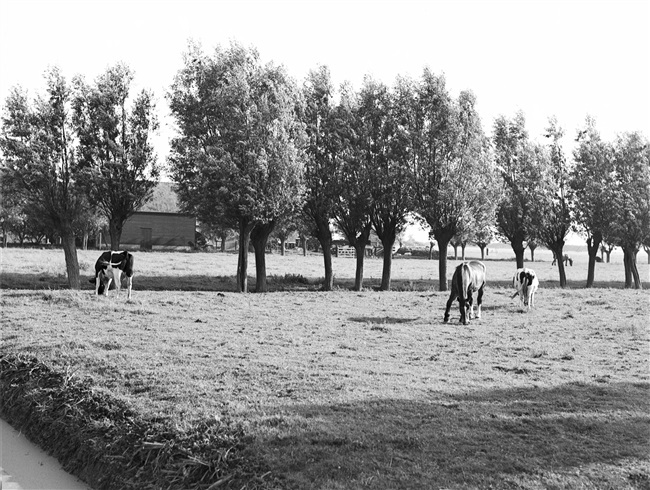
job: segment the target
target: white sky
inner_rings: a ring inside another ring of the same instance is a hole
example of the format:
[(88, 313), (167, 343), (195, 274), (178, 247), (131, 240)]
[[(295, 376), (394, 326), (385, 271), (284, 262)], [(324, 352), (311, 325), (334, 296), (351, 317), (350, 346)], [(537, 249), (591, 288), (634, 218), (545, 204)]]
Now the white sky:
[(530, 136), (537, 139), (551, 115), (556, 115), (570, 142), (587, 114), (593, 115), (603, 136), (612, 139), (617, 132), (638, 130), (650, 137), (650, 1), (634, 0), (497, 1), (333, 0), (317, 1), (85, 0), (0, 0), (0, 96), (3, 106), (10, 87), (21, 84), (33, 94), (44, 89), (43, 71), (50, 65), (58, 65), (68, 79), (79, 73), (91, 80), (115, 62), (124, 61), (135, 71), (137, 86), (151, 88), (157, 95), (162, 127), (158, 152), (161, 160), (166, 158), (170, 124), (164, 95), (180, 65), (189, 38), (200, 41), (207, 52), (234, 39), (259, 50), (263, 60), (285, 65), (294, 78), (301, 83), (308, 71), (322, 64), (329, 65), (335, 84), (349, 79), (357, 89), (366, 73), (391, 85), (397, 74), (418, 77), (425, 66), (446, 76), (449, 89), (453, 95), (466, 88), (475, 92), (485, 131), (490, 132), (494, 118), (501, 114), (511, 117), (519, 109), (525, 113)]

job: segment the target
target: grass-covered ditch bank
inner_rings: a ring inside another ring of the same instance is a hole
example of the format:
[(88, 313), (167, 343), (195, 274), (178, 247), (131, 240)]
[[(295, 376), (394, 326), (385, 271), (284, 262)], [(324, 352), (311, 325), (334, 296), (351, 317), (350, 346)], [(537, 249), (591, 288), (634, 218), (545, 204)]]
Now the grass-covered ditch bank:
[(246, 457), (246, 436), (241, 427), (234, 423), (217, 419), (200, 421), (182, 430), (170, 420), (145, 418), (137, 414), (123, 402), (95, 390), (89, 382), (77, 379), (65, 372), (58, 372), (36, 358), (17, 355), (2, 355), (0, 359), (0, 408), (2, 417), (41, 447), (59, 459), (65, 470), (79, 477), (95, 489), (192, 489), (215, 488), (266, 488), (271, 483), (268, 472)]

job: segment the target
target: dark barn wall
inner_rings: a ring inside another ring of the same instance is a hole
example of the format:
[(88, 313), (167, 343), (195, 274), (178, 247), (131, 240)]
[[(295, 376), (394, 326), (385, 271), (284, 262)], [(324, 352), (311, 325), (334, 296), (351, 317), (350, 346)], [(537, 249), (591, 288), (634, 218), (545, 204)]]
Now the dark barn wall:
[(144, 212), (137, 212), (125, 222), (122, 233), (121, 243), (125, 248), (154, 249), (184, 247), (190, 247), (195, 241), (196, 220), (194, 216), (172, 213)]

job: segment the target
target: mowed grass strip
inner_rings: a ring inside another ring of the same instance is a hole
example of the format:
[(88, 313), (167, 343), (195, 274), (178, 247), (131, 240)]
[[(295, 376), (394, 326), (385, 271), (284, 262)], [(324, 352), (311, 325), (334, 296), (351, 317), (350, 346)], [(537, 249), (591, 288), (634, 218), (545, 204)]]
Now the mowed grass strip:
[[(139, 290), (136, 275), (134, 299), (126, 303), (125, 295), (94, 298), (90, 290), (2, 290), (2, 355), (32, 355), (56, 370), (91, 386), (94, 392), (123, 404), (143, 419), (187, 433), (218, 422), (240, 436), (240, 464), (254, 464), (254, 474), (237, 473), (260, 487), (322, 488), (647, 488), (650, 483), (650, 438), (648, 293), (617, 288), (565, 289), (541, 287), (534, 312), (522, 311), (506, 286), (515, 264), (504, 261), (487, 261), (489, 275), (494, 279), (486, 291), (483, 318), (463, 327), (455, 304), (450, 324), (441, 323), (447, 294), (428, 290), (385, 292), (340, 290), (328, 293), (301, 290), (247, 295), (218, 291)], [(433, 280), (437, 262), (402, 260), (419, 266), (420, 276), (396, 277), (404, 281)], [(293, 272), (278, 267), (277, 278), (292, 274), (317, 282), (317, 276), (302, 273), (308, 263), (301, 257), (282, 257), (294, 260)], [(209, 254), (138, 254), (141, 264), (161, 258), (182, 256), (208, 262)], [(222, 473), (196, 487), (204, 488), (225, 478)], [(189, 262), (179, 273), (191, 279), (192, 269)], [(245, 481), (232, 479), (221, 483), (241, 487)], [(541, 262), (533, 267), (542, 273), (551, 264)]]

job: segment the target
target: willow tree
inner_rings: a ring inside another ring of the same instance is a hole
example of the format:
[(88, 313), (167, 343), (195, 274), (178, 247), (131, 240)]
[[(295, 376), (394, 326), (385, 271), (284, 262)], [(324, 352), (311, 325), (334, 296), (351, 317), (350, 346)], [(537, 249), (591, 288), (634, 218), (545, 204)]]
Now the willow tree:
[(361, 291), (363, 283), (365, 251), (372, 227), (371, 217), (372, 205), (371, 183), (369, 175), (370, 169), (364, 160), (361, 141), (361, 122), (359, 116), (359, 99), (350, 86), (345, 84), (341, 92), (341, 100), (334, 112), (333, 119), (333, 134), (336, 141), (335, 157), (337, 161), (336, 186), (338, 190), (338, 197), (333, 208), (335, 224), (344, 235), (347, 241), (356, 250), (356, 262), (354, 290)]
[(498, 234), (509, 241), (515, 254), (517, 268), (522, 268), (524, 264), (525, 243), (535, 236), (531, 224), (534, 201), (534, 195), (533, 191), (540, 176), (536, 160), (538, 153), (534, 145), (529, 141), (523, 113), (519, 112), (511, 121), (502, 115), (495, 120), (492, 139), (494, 144), (495, 160), (502, 182), (501, 199), (496, 210), (496, 222)]
[(389, 290), (391, 285), (392, 249), (398, 235), (404, 230), (413, 207), (412, 179), (408, 163), (410, 150), (408, 136), (405, 128), (401, 123), (409, 109), (408, 99), (404, 100), (405, 104), (401, 104), (403, 91), (407, 90), (398, 79), (395, 89), (391, 91), (387, 86), (370, 78), (366, 78), (360, 93), (359, 117), (360, 121), (360, 146), (365, 164), (369, 170), (370, 190), (372, 201), (370, 217), (373, 228), (381, 241), (384, 252), (380, 290), (384, 291)]
[(539, 147), (535, 161), (538, 166), (541, 175), (531, 193), (534, 198), (533, 205), (532, 221), (535, 228), (535, 238), (541, 241), (557, 258), (560, 286), (565, 287), (567, 283), (566, 274), (562, 258), (566, 237), (573, 226), (572, 213), (573, 201), (571, 189), (569, 185), (570, 171), (560, 143), (564, 133), (557, 123), (556, 118), (551, 118), (545, 136), (551, 140), (546, 148)]
[(641, 133), (625, 133), (618, 136), (613, 146), (613, 157), (614, 179), (612, 204), (614, 216), (611, 231), (614, 243), (622, 248), (624, 256), (625, 282), (625, 287), (640, 289), (642, 285), (637, 266), (636, 257), (641, 246), (649, 241), (650, 231), (650, 143)]
[(130, 68), (123, 64), (118, 64), (109, 68), (90, 85), (81, 77), (75, 78), (74, 125), (79, 138), (79, 164), (84, 168), (83, 183), (90, 202), (95, 203), (108, 222), (112, 250), (119, 250), (123, 225), (128, 218), (150, 199), (157, 183), (160, 171), (152, 140), (158, 128), (153, 93), (144, 89), (132, 97), (134, 74)]
[(410, 161), (417, 211), (429, 226), (440, 250), (439, 267), (439, 290), (447, 291), (447, 249), (450, 241), (459, 230), (459, 224), (469, 222), (476, 211), (476, 204), (479, 200), (480, 191), (475, 182), (481, 179), (489, 156), (486, 152), (487, 145), (475, 105), (476, 101), (472, 92), (462, 92), (456, 100), (451, 98), (446, 88), (444, 76), (436, 76), (426, 69), (420, 83), (416, 85), (411, 101), (411, 114), (407, 121), (412, 150)]
[(595, 126), (595, 121), (591, 118), (587, 118), (585, 126), (578, 134), (576, 147), (573, 153), (574, 165), (572, 172), (570, 184), (573, 190), (575, 198), (574, 212), (578, 227), (585, 233), (588, 253), (588, 269), (586, 287), (589, 288), (593, 286), (595, 275), (596, 259), (603, 240), (608, 236), (613, 219), (612, 190), (613, 185), (612, 174), (613, 170), (611, 145), (602, 140)]
[(310, 234), (317, 239), (323, 252), (325, 279), (322, 290), (329, 291), (333, 289), (332, 249), (332, 234), (330, 224), (334, 215), (334, 206), (338, 197), (337, 179), (336, 181), (338, 160), (336, 156), (338, 150), (337, 137), (333, 130), (334, 91), (328, 67), (322, 66), (315, 70), (310, 71), (303, 85), (304, 109), (303, 118), (306, 127), (307, 139), (304, 179), (306, 189), (302, 220)]
[(3, 128), (0, 141), (3, 157), (1, 170), (3, 187), (17, 193), (48, 228), (54, 231), (60, 236), (64, 253), (69, 287), (73, 289), (80, 289), (79, 265), (75, 241), (79, 220), (88, 204), (79, 185), (79, 174), (75, 154), (74, 138), (71, 123), (71, 88), (57, 68), (46, 73), (47, 89), (45, 95), (30, 101), (25, 93), (17, 88), (13, 89), (6, 100), (2, 124)]
[(168, 95), (171, 110), (178, 127), (178, 136), (172, 139), (170, 160), (171, 172), (184, 210), (195, 213), (200, 220), (239, 230), (239, 256), (237, 274), (237, 287), (240, 292), (248, 292), (247, 270), (249, 245), (253, 240), (256, 262), (256, 291), (266, 291), (266, 271), (264, 249), (278, 218), (294, 212), (302, 204), (303, 192), (302, 175), (303, 171), (305, 135), (300, 116), (301, 98), (296, 86), (282, 67), (261, 63), (257, 51), (232, 43), (226, 50), (218, 46), (213, 55), (208, 57), (199, 46), (190, 46), (184, 57), (184, 66), (178, 71)]

